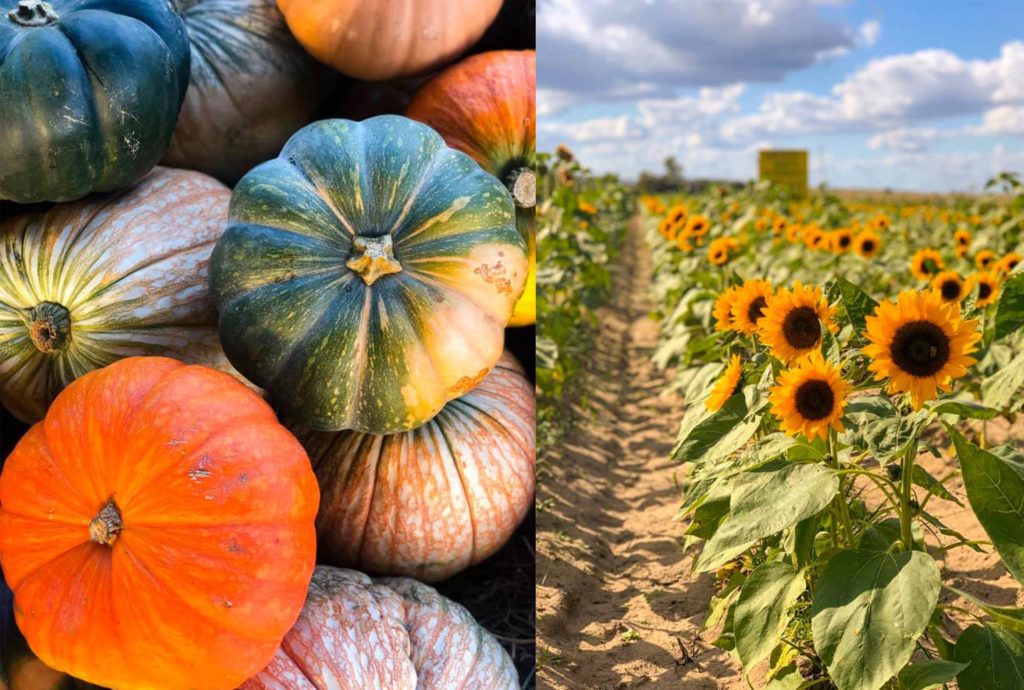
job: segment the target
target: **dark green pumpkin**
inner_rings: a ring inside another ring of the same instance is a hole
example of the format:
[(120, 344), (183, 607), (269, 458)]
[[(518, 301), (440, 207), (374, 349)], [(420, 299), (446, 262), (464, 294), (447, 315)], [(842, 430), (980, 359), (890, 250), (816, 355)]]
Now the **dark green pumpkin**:
[(280, 157), (255, 168), (240, 181), (232, 196), (228, 229), (216, 246), (211, 261), (211, 288), (220, 313), (219, 330), (226, 355), (241, 373), (270, 392), (277, 405), (295, 422), (321, 430), (353, 429), (380, 434), (410, 430), (427, 422), (449, 401), (469, 391), (486, 376), (502, 354), (505, 325), (524, 287), (527, 273), (526, 243), (516, 229), (513, 201), (505, 187), (464, 153), (448, 148), (439, 135), (427, 126), (399, 116), (381, 116), (358, 123), (345, 120), (325, 120), (302, 129), (287, 143)]
[(22, 203), (77, 200), (90, 193), (118, 190), (138, 180), (160, 161), (171, 138), (188, 83), (190, 56), (184, 24), (165, 0), (0, 0), (0, 198)]

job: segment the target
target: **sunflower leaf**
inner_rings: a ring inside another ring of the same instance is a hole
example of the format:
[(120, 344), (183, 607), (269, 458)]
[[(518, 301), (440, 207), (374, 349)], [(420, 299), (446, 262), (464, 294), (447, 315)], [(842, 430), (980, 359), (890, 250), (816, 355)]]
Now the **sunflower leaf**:
[(974, 624), (967, 628), (957, 641), (954, 651), (954, 660), (971, 663), (969, 667), (958, 673), (957, 678), (959, 690), (1017, 690), (1024, 687), (1024, 636), (1009, 631), (998, 625), (980, 625)]
[(952, 426), (946, 425), (958, 457), (969, 502), (982, 526), (985, 530), (1010, 573), (1020, 582), (1024, 582), (1024, 468), (1006, 459), (982, 449), (969, 441)]
[(841, 277), (837, 277), (835, 281), (845, 309), (848, 320), (857, 332), (862, 332), (866, 327), (865, 317), (873, 313), (879, 303), (855, 284)]
[(806, 588), (803, 574), (788, 563), (773, 561), (761, 564), (751, 572), (742, 589), (735, 610), (734, 627), (737, 653), (745, 669), (749, 669), (768, 656), (776, 645), (792, 618), (789, 610)]
[(864, 431), (864, 436), (869, 448), (877, 460), (884, 461), (902, 453), (912, 441), (919, 437), (921, 429), (927, 421), (927, 414), (922, 410), (909, 415), (883, 418), (868, 424)]
[(996, 409), (989, 407), (967, 400), (942, 400), (931, 407), (932, 412), (936, 414), (952, 414), (962, 418), (966, 418), (986, 420), (996, 417), (1000, 412)]
[(987, 406), (1002, 409), (1016, 402), (1014, 399), (1017, 392), (1024, 384), (1024, 351), (982, 383), (982, 402)]
[(1013, 276), (1004, 283), (998, 302), (997, 311), (995, 317), (995, 328), (994, 339), (999, 340), (1013, 334), (1024, 326), (1024, 272)]
[(959, 672), (968, 667), (971, 662), (962, 663), (938, 659), (931, 659), (917, 662), (906, 667), (898, 674), (898, 684), (899, 690), (924, 690), (948, 683), (956, 677)]

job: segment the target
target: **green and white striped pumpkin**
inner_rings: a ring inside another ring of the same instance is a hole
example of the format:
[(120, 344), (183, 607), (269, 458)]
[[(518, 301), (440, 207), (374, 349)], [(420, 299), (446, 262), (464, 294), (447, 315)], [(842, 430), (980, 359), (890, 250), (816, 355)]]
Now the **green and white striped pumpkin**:
[(161, 355), (230, 370), (218, 343), (215, 314), (208, 292), (207, 266), (213, 245), (224, 230), (230, 191), (217, 181), (199, 173), (157, 168), (134, 187), (120, 193), (54, 207), (45, 213), (27, 213), (0, 224), (0, 400), (21, 421), (34, 422), (42, 418), (54, 397), (75, 378), (127, 356)]
[(226, 353), (238, 371), (269, 392), (282, 411), (297, 423), (321, 430), (353, 429), (378, 434), (405, 431), (420, 426), (440, 411), (446, 402), (469, 391), (486, 376), (502, 355), (505, 326), (524, 287), (527, 273), (526, 243), (515, 227), (514, 203), (504, 186), (465, 154), (449, 148), (431, 128), (399, 116), (380, 116), (360, 123), (330, 119), (305, 127), (290, 140), (279, 157), (254, 169), (242, 179), (232, 195), (229, 227), (215, 249), (211, 263), (211, 286), (220, 314), (220, 335)]

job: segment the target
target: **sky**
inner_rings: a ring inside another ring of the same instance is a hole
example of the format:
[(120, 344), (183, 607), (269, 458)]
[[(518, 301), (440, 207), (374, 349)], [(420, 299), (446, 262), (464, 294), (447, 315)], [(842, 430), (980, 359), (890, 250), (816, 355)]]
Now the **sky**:
[(633, 179), (642, 170), (662, 171), (665, 157), (675, 155), (687, 176), (743, 180), (755, 177), (759, 148), (806, 148), (810, 154), (811, 185), (826, 183), (831, 187), (941, 191), (980, 191), (988, 178), (1003, 170), (1024, 171), (1024, 0), (541, 0), (537, 19), (539, 148), (549, 151), (562, 142), (570, 147), (587, 167)]

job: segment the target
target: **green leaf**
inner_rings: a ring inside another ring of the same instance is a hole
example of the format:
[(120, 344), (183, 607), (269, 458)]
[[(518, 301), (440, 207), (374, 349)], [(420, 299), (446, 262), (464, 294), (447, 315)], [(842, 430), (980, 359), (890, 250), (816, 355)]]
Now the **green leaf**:
[(947, 425), (957, 453), (969, 502), (977, 517), (1009, 571), (1020, 582), (1024, 582), (1024, 483), (1023, 468), (1015, 466), (1006, 460), (971, 443), (952, 426)]
[(789, 610), (806, 588), (802, 572), (783, 562), (765, 562), (752, 571), (742, 589), (736, 606), (734, 624), (737, 651), (744, 668), (748, 670), (761, 660), (767, 658), (780, 639), (792, 617)]
[(868, 425), (864, 432), (867, 443), (869, 448), (878, 460), (883, 461), (903, 453), (911, 442), (918, 438), (922, 428), (927, 420), (927, 416), (922, 410), (906, 416), (902, 416), (882, 418)]
[(879, 420), (897, 417), (899, 414), (897, 410), (887, 398), (880, 396), (872, 395), (853, 399), (847, 404), (844, 415), (844, 421), (845, 430), (841, 435), (842, 442), (850, 446), (864, 448), (867, 444), (865, 433), (868, 427)]
[(1002, 285), (995, 317), (995, 326), (994, 339), (999, 340), (1012, 334), (1024, 326), (1024, 272), (1013, 276)]
[(961, 690), (1019, 690), (1024, 687), (1024, 637), (1004, 629), (997, 625), (980, 625), (975, 624), (967, 628), (958, 639), (954, 651), (954, 657), (957, 661), (970, 662), (970, 666), (958, 674), (958, 685)]
[(915, 642), (925, 630), (937, 602), (941, 585), (941, 577), (936, 563), (927, 553), (915, 551), (896, 554), (859, 550), (841, 551), (831, 559), (818, 581), (811, 612), (814, 644), (839, 690), (879, 690), (907, 664), (915, 648)]
[(1011, 402), (1015, 402), (1015, 396), (1017, 392), (1024, 384), (1024, 351), (1018, 355), (1008, 364), (982, 383), (982, 401), (987, 406), (1002, 409), (1009, 407)]
[(709, 464), (703, 472), (700, 467), (695, 469), (693, 476), (699, 478), (706, 478), (731, 477), (746, 471), (750, 471), (775, 459), (797, 444), (798, 440), (783, 433), (772, 433), (758, 440), (745, 449), (734, 461)]
[(698, 463), (711, 454), (723, 457), (733, 452), (746, 443), (756, 430), (760, 421), (759, 416), (750, 414), (744, 396), (738, 394), (733, 396), (716, 412), (700, 421), (682, 437), (673, 452), (673, 459), (684, 462)]
[(708, 571), (721, 566), (757, 540), (774, 534), (824, 509), (838, 492), (838, 480), (834, 473), (826, 467), (815, 464), (796, 464), (781, 462), (766, 466), (740, 476), (745, 480), (737, 483), (731, 501), (729, 514), (705, 546), (695, 565), (696, 572)]
[(974, 402), (965, 400), (944, 400), (939, 402), (931, 407), (932, 412), (938, 414), (952, 414), (962, 418), (967, 418), (983, 420), (991, 419), (999, 415), (999, 410), (989, 407), (984, 406)]
[(962, 590), (947, 586), (948, 590), (967, 600), (992, 617), (996, 624), (1009, 631), (1024, 635), (1024, 609), (994, 606)]
[(835, 279), (848, 319), (858, 334), (866, 329), (865, 317), (873, 313), (878, 303), (858, 286), (844, 278), (840, 277)]
[(959, 672), (966, 668), (970, 664), (938, 659), (919, 661), (906, 667), (898, 674), (899, 690), (923, 690), (947, 683), (953, 680)]
[(963, 505), (959, 499), (947, 490), (943, 484), (929, 473), (922, 466), (914, 464), (911, 477), (913, 483), (938, 497), (948, 501), (953, 502), (962, 507)]

